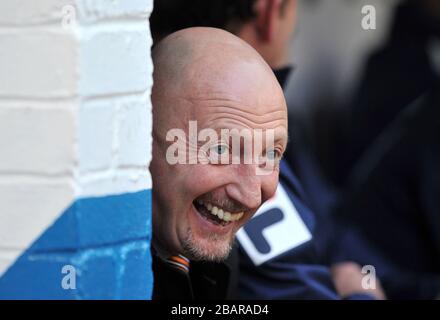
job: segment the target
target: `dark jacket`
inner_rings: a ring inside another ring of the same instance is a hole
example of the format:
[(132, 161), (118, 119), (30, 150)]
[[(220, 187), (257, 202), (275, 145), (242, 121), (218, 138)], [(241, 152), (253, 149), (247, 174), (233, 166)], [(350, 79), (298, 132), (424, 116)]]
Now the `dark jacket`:
[(402, 299), (406, 298), (433, 299), (440, 294), (440, 107), (440, 86), (433, 91), (433, 95), (426, 95), (410, 106), (380, 137), (377, 143), (373, 145), (357, 167), (356, 173), (351, 180), (351, 190), (335, 216), (340, 232), (335, 233), (336, 237), (328, 242), (332, 244), (333, 262), (351, 260), (375, 266), (378, 275), (389, 298)]
[(184, 271), (169, 264), (152, 252), (153, 262), (154, 285), (153, 292), (153, 300), (220, 300), (234, 298), (235, 286), (237, 275), (236, 273), (238, 269), (236, 265), (238, 263), (236, 252), (234, 249), (229, 258), (224, 263), (204, 262), (199, 262), (191, 261), (189, 274)]

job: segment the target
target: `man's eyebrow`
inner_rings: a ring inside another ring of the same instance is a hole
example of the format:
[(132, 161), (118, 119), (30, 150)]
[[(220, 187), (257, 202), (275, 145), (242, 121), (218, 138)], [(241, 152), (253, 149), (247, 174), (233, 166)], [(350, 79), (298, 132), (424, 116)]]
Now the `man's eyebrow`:
[(291, 138), (290, 137), (287, 128), (286, 130), (286, 134), (281, 136), (280, 135), (279, 133), (278, 137), (274, 140), (277, 141), (285, 141), (286, 147), (290, 142)]

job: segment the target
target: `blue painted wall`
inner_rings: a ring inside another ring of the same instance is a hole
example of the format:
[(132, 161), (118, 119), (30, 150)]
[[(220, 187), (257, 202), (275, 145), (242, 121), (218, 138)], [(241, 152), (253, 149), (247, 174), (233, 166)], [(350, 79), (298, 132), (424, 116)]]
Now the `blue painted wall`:
[[(0, 299), (151, 299), (153, 281), (151, 267), (150, 245), (151, 237), (151, 189), (138, 192), (112, 196), (79, 199), (75, 201), (20, 257), (0, 278)], [(72, 277), (72, 273), (61, 273), (65, 265), (74, 267), (76, 289), (64, 289), (62, 285), (63, 278), (67, 276)]]

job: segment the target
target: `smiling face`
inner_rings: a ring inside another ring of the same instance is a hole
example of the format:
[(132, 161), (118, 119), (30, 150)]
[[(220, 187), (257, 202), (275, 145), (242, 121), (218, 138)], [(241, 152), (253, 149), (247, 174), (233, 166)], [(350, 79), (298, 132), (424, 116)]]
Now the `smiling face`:
[[(246, 46), (227, 33), (221, 32), (217, 37), (216, 43), (197, 50), (197, 56), (180, 65), (178, 72), (181, 78), (178, 84), (166, 80), (170, 74), (165, 69), (159, 70), (161, 63), (157, 63), (153, 93), (153, 159), (150, 167), (153, 178), (153, 210), (155, 246), (170, 254), (181, 253), (194, 260), (221, 260), (227, 257), (236, 232), (254, 214), (261, 204), (274, 194), (278, 181), (278, 164), (264, 175), (259, 175), (257, 170), (258, 164), (231, 163), (225, 164), (169, 164), (166, 158), (166, 152), (171, 143), (165, 139), (169, 129), (178, 128), (188, 133), (189, 121), (197, 121), (198, 130), (210, 128), (220, 133), (222, 129), (253, 130), (275, 130), (274, 146), (269, 150), (262, 150), (262, 156), (268, 151), (278, 160), (284, 151), (287, 141), (287, 112), (282, 91), (270, 69), (250, 47)], [(208, 154), (229, 152), (231, 148), (230, 141), (219, 134), (218, 139), (208, 141)], [(192, 145), (188, 138), (186, 145), (187, 150), (200, 148), (200, 143)], [(226, 37), (225, 43), (219, 42), (219, 37)], [(218, 45), (223, 49), (219, 57)], [(260, 137), (255, 137), (253, 141), (255, 144)], [(203, 41), (199, 34), (197, 42)]]

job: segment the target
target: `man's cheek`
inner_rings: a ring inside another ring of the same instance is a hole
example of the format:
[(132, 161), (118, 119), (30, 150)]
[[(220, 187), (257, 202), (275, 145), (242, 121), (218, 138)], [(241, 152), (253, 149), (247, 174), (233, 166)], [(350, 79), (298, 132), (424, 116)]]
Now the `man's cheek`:
[(279, 181), (279, 176), (277, 171), (276, 173), (274, 173), (265, 180), (263, 178), (262, 188), (263, 198), (263, 202), (266, 201), (274, 195), (276, 191)]
[(186, 173), (187, 178), (186, 183), (188, 190), (191, 190), (198, 194), (202, 193), (206, 193), (218, 180), (217, 176), (215, 173), (215, 168), (210, 169), (208, 165), (204, 166), (205, 165), (197, 165), (199, 166), (194, 166), (194, 168)]

